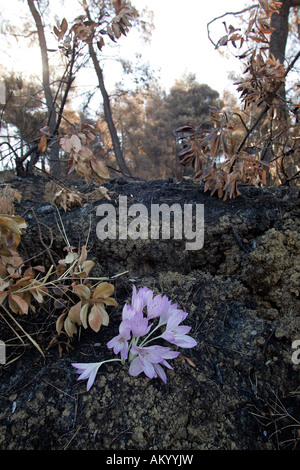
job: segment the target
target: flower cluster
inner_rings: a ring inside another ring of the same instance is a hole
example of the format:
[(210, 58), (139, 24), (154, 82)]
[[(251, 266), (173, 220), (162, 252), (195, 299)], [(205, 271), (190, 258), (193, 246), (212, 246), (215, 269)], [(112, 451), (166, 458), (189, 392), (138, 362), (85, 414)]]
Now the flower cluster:
[[(119, 334), (113, 338), (107, 343), (107, 347), (113, 350), (115, 355), (120, 354), (120, 358), (112, 359), (96, 363), (84, 364), (73, 363), (72, 366), (76, 368), (79, 375), (78, 380), (88, 379), (87, 390), (92, 386), (99, 368), (104, 362), (120, 361), (129, 363), (129, 375), (136, 376), (143, 372), (148, 378), (155, 378), (159, 377), (166, 383), (166, 374), (162, 366), (172, 369), (167, 360), (177, 357), (180, 353), (168, 347), (155, 344), (148, 345), (155, 340), (163, 339), (169, 343), (184, 348), (192, 348), (196, 346), (196, 341), (187, 334), (192, 327), (180, 324), (185, 320), (187, 313), (177, 308), (177, 304), (173, 304), (167, 297), (160, 294), (154, 296), (154, 292), (146, 287), (140, 288), (138, 292), (134, 285), (131, 304), (125, 304), (122, 313), (122, 320), (119, 326)], [(154, 336), (154, 332), (159, 333)]]

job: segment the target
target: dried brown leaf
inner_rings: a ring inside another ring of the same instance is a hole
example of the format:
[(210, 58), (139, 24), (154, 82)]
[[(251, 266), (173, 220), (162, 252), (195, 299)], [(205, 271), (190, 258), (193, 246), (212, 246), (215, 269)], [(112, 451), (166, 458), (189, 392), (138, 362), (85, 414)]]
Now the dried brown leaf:
[(103, 37), (101, 36), (99, 40), (97, 42), (97, 46), (100, 51), (101, 51), (105, 44)]
[[(19, 313), (28, 314), (28, 303), (18, 295), (14, 294), (10, 294), (9, 299), (9, 304), (14, 313)], [(17, 304), (18, 308), (15, 307), (14, 303)]]
[(87, 323), (88, 314), (89, 304), (87, 303), (83, 305), (80, 311), (80, 319), (81, 323), (85, 329), (88, 327), (88, 321)]
[(88, 318), (88, 321), (91, 328), (96, 332), (98, 332), (103, 324), (104, 326), (108, 326), (109, 322), (109, 317), (106, 311), (103, 307), (103, 306), (99, 304), (95, 304), (92, 308)]
[(80, 318), (80, 312), (82, 305), (82, 301), (79, 301), (79, 302), (71, 307), (68, 313), (68, 318), (74, 323), (80, 324), (81, 323)]
[(102, 323), (102, 318), (99, 312), (97, 305), (94, 305), (91, 309), (88, 319), (89, 326), (91, 327), (93, 331), (97, 332), (100, 330)]
[(77, 329), (76, 324), (71, 321), (68, 316), (67, 316), (64, 321), (64, 328), (66, 332), (69, 337), (73, 337), (73, 335), (77, 333)]
[(106, 165), (103, 161), (97, 159), (93, 156), (91, 159), (91, 166), (94, 172), (96, 177), (98, 181), (103, 182), (108, 179), (110, 178), (110, 173)]
[(47, 138), (45, 134), (43, 134), (38, 145), (38, 150), (41, 152), (45, 152), (45, 151), (47, 148)]
[(72, 140), (67, 136), (65, 136), (60, 139), (60, 145), (65, 152), (70, 153), (73, 147)]
[(104, 299), (111, 296), (114, 292), (114, 286), (111, 284), (107, 282), (103, 282), (99, 284), (95, 289), (92, 296), (93, 299), (98, 299), (96, 298)]
[(189, 358), (183, 355), (181, 357), (186, 360), (186, 361), (190, 366), (195, 368), (196, 366), (196, 364)]
[(66, 19), (64, 17), (60, 26), (61, 33), (63, 36), (66, 32), (68, 28), (68, 23)]
[(66, 312), (64, 313), (62, 313), (58, 318), (56, 322), (56, 330), (58, 334), (60, 334), (62, 330), (64, 325), (64, 321), (67, 314)]
[(78, 136), (75, 134), (74, 133), (71, 137), (72, 148), (74, 152), (78, 153), (82, 149), (82, 145), (80, 140)]
[(73, 286), (73, 290), (76, 295), (83, 300), (87, 300), (90, 299), (91, 293), (90, 289), (85, 285), (83, 284), (74, 284)]

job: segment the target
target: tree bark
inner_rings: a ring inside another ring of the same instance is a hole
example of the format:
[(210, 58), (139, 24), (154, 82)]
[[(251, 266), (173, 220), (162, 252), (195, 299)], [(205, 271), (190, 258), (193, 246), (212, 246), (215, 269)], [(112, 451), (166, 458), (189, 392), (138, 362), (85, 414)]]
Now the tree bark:
[[(280, 9), (279, 14), (275, 13), (271, 16), (271, 26), (274, 30), (271, 35), (270, 42), (270, 54), (273, 54), (275, 58), (283, 64), (285, 59), (286, 47), (288, 37), (289, 29), (289, 15), (291, 4), (291, 0), (282, 0), (282, 5)], [(279, 95), (285, 103), (286, 93), (285, 84), (279, 89)]]
[[(47, 45), (43, 26), (40, 14), (36, 8), (33, 0), (27, 0), (28, 5), (35, 22), (37, 30), (42, 61), (43, 87), (48, 113), (48, 124), (50, 133), (54, 138), (54, 134), (56, 127), (56, 115), (54, 107), (55, 105), (50, 86), (50, 79), (49, 64), (47, 50)], [(54, 141), (50, 148), (50, 174), (55, 175), (60, 175), (59, 147), (59, 142)]]
[(113, 119), (112, 114), (110, 103), (110, 99), (106, 89), (104, 81), (103, 72), (101, 68), (94, 48), (92, 42), (89, 45), (89, 53), (92, 60), (97, 77), (99, 86), (103, 99), (105, 119), (107, 123), (111, 137), (114, 153), (119, 167), (122, 173), (130, 176), (130, 171), (127, 166), (124, 158), (119, 139)]
[[(131, 176), (130, 170), (127, 167), (121, 147), (120, 142), (115, 125), (113, 120), (111, 108), (110, 103), (110, 99), (105, 86), (103, 72), (100, 66), (95, 49), (94, 48), (92, 42), (89, 42), (89, 54), (92, 60), (94, 68), (96, 73), (101, 94), (102, 94), (104, 109), (105, 120), (106, 120), (112, 141), (113, 148), (116, 159), (119, 167), (122, 173), (126, 175)], [(90, 12), (86, 1), (84, 1), (83, 4), (86, 14), (90, 22), (92, 20)]]
[[(286, 54), (286, 48), (289, 31), (289, 14), (291, 8), (300, 5), (300, 0), (282, 0), (282, 5), (278, 14), (274, 13), (271, 18), (271, 26), (274, 30), (271, 35), (270, 42), (270, 46), (269, 50), (274, 56), (278, 60), (284, 65)], [(278, 125), (277, 130), (281, 127), (281, 129), (288, 128), (288, 110), (286, 104), (286, 89), (285, 83), (278, 89), (277, 94), (281, 100), (281, 105), (277, 111), (277, 121)], [(286, 134), (284, 133), (275, 140), (272, 145), (273, 152), (267, 151), (264, 160), (266, 161), (270, 161), (274, 158), (274, 154), (278, 157), (284, 145), (284, 142), (286, 138)], [(277, 159), (275, 164), (277, 168), (277, 176), (282, 182), (284, 178), (281, 171), (283, 159), (281, 157)], [(290, 66), (285, 69), (290, 70)]]
[(276, 29), (271, 33), (270, 46), (270, 53), (273, 53), (276, 59), (277, 59), (282, 63), (284, 63), (285, 57), (285, 53), (288, 35), (289, 29), (289, 13), (291, 5), (291, 0), (282, 0), (282, 5), (280, 9), (279, 14), (276, 13), (272, 15), (271, 22), (271, 27)]

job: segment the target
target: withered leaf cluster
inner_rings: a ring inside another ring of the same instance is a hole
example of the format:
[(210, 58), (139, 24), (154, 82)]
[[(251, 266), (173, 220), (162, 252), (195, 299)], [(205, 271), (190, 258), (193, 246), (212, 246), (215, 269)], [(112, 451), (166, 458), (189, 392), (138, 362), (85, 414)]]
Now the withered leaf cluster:
[(253, 47), (247, 47), (247, 44), (252, 41), (267, 48), (269, 43), (269, 36), (274, 30), (270, 24), (270, 20), (273, 13), (279, 14), (279, 11), (282, 5), (282, 1), (277, 1), (259, 0), (259, 5), (251, 7), (251, 14), (249, 19), (247, 22), (247, 26), (244, 31), (231, 25), (227, 26), (226, 22), (223, 22), (226, 32), (226, 34), (220, 38), (215, 47), (217, 49), (222, 46), (227, 46), (230, 42), (235, 49), (240, 49), (246, 44), (246, 49), (238, 58), (244, 58), (251, 53)]
[(237, 90), (240, 94), (241, 99), (244, 103), (245, 108), (254, 102), (258, 107), (263, 103), (271, 104), (274, 100), (274, 90), (278, 89), (279, 86), (285, 82), (285, 69), (278, 59), (276, 60), (272, 53), (268, 58), (264, 57), (262, 52), (256, 52), (254, 51), (250, 58), (246, 69), (244, 73), (247, 73), (246, 77), (239, 82), (235, 83), (238, 85)]
[(70, 135), (66, 135), (60, 139), (60, 146), (69, 156), (69, 174), (75, 170), (77, 174), (84, 177), (87, 183), (93, 178), (95, 181), (104, 182), (111, 177), (109, 171), (104, 162), (96, 158), (89, 146), (96, 138), (92, 131), (93, 130), (92, 126), (83, 124), (78, 132), (74, 132)]
[(94, 190), (87, 193), (83, 193), (75, 189), (66, 187), (52, 181), (45, 184), (45, 198), (46, 202), (62, 207), (65, 212), (73, 206), (82, 206), (83, 202), (87, 202), (98, 201), (104, 199), (111, 200), (108, 189), (103, 186), (99, 186)]
[[(259, 159), (259, 154), (262, 149), (246, 143), (250, 136), (250, 132), (247, 128), (246, 137), (239, 146), (233, 134), (235, 127), (233, 117), (234, 113), (228, 114), (215, 107), (210, 107), (213, 128), (209, 130), (190, 125), (180, 127), (176, 132), (183, 137), (184, 146), (179, 155), (179, 161), (183, 166), (191, 165), (194, 171), (194, 181), (204, 182), (204, 191), (210, 190), (212, 196), (215, 192), (222, 199), (233, 198), (240, 194), (237, 186), (241, 183), (252, 185), (266, 184), (266, 171), (271, 165)], [(269, 36), (274, 31), (270, 24), (272, 14), (279, 13), (282, 2), (277, 1), (259, 0), (259, 4), (251, 9), (251, 17), (246, 29), (243, 33), (240, 28), (228, 27), (224, 21), (226, 35), (221, 38), (216, 47), (232, 44), (237, 50), (246, 45), (246, 49), (240, 54), (239, 58), (247, 59), (245, 75), (237, 84), (245, 109), (252, 104), (258, 108), (262, 103), (271, 106), (278, 98), (276, 93), (285, 80), (285, 68), (269, 51)], [(204, 167), (206, 160), (211, 163)], [(253, 49), (253, 40), (257, 47)]]
[[(59, 27), (54, 26), (53, 30), (60, 44), (60, 48), (67, 54), (70, 52), (74, 44), (77, 45), (81, 42), (88, 44), (93, 40), (96, 41), (98, 49), (101, 50), (105, 44), (104, 36), (106, 35), (114, 42), (123, 35), (126, 36), (131, 26), (131, 23), (134, 16), (134, 10), (130, 2), (125, 0), (116, 0), (112, 2), (115, 10), (115, 15), (111, 19), (106, 11), (100, 12), (97, 21), (92, 20), (86, 15), (81, 15), (76, 18), (75, 19), (70, 27), (66, 19), (63, 19)], [(87, 10), (87, 4), (83, 1), (83, 5)]]
[[(53, 266), (49, 270), (44, 277), (39, 277), (46, 272), (43, 266), (33, 266), (25, 267), (25, 263), (18, 251), (21, 235), (25, 233), (27, 224), (23, 217), (5, 214), (0, 214), (0, 307), (8, 314), (27, 315), (30, 311), (35, 312), (34, 300), (39, 304), (43, 304), (46, 297), (54, 299), (54, 307), (63, 311), (59, 316), (56, 322), (57, 333), (50, 342), (48, 348), (56, 343), (60, 346), (58, 337), (63, 333), (70, 339), (77, 333), (77, 328), (81, 325), (85, 328), (89, 327), (98, 333), (102, 325), (107, 326), (109, 322), (109, 316), (106, 310), (107, 306), (118, 306), (117, 302), (112, 296), (114, 292), (114, 286), (108, 282), (96, 282), (93, 286), (88, 277), (95, 263), (87, 258), (88, 253), (85, 244), (81, 249), (80, 254), (76, 253), (75, 248), (70, 246), (66, 247), (67, 255), (59, 261), (55, 270), (56, 280), (49, 280)], [(36, 342), (31, 338), (32, 342), (40, 349)]]
[(258, 6), (252, 9), (251, 13), (246, 29), (242, 32), (240, 28), (234, 28), (231, 24), (228, 28), (224, 22), (227, 34), (218, 42), (217, 47), (231, 43), (235, 48), (241, 51), (238, 57), (241, 59), (247, 59), (246, 66), (242, 80), (235, 85), (238, 85), (237, 91), (241, 92), (241, 99), (246, 107), (253, 103), (258, 106), (263, 103), (271, 103), (274, 98), (274, 91), (285, 79), (285, 69), (279, 60), (275, 59), (274, 55), (269, 53), (270, 37), (274, 29), (271, 25), (271, 15), (278, 14), (283, 2), (277, 1), (260, 0)]
[[(66, 272), (72, 280), (71, 285), (62, 284), (58, 286), (56, 306), (64, 309), (63, 313), (58, 317), (56, 324), (57, 334), (61, 334), (63, 327), (68, 337), (73, 337), (77, 332), (77, 328), (80, 324), (86, 329), (89, 325), (95, 332), (99, 331), (102, 325), (107, 326), (109, 323), (109, 316), (104, 306), (116, 306), (118, 305), (115, 299), (111, 297), (114, 292), (114, 287), (111, 283), (105, 282), (100, 282), (93, 287), (88, 279), (88, 276), (95, 263), (91, 260), (87, 260), (87, 250), (85, 245), (81, 250), (80, 256), (75, 252), (73, 247), (68, 247), (68, 252), (65, 258), (60, 260), (56, 270), (56, 274), (61, 277)], [(63, 294), (71, 288), (74, 295), (79, 300), (69, 307), (69, 301), (63, 298)]]
[(54, 196), (52, 201), (55, 205), (59, 205), (63, 208), (65, 212), (74, 205), (77, 206), (81, 206), (82, 204), (82, 199), (78, 191), (65, 188), (61, 187), (59, 187), (56, 192)]
[[(185, 166), (189, 164), (194, 168), (194, 181), (205, 182), (204, 191), (210, 190), (212, 195), (217, 193), (218, 197), (224, 199), (233, 198), (240, 194), (238, 187), (238, 183), (245, 183), (257, 186), (259, 183), (266, 184), (266, 169), (269, 165), (257, 159), (257, 155), (261, 149), (257, 149), (253, 147), (246, 147), (238, 152), (236, 140), (232, 137), (233, 126), (230, 122), (230, 117), (224, 112), (215, 107), (210, 107), (211, 118), (214, 122), (214, 128), (211, 130), (200, 130), (196, 127), (191, 125), (183, 126), (176, 131), (184, 136), (187, 142), (185, 147), (179, 154), (180, 163)], [(221, 153), (224, 157), (224, 161), (217, 166), (215, 159)], [(207, 157), (213, 163), (205, 168), (203, 163)]]
[(14, 201), (16, 201), (20, 202), (22, 198), (22, 194), (17, 190), (14, 188), (9, 184), (4, 184), (0, 186), (0, 214), (5, 214), (14, 215), (15, 213)]
[(27, 224), (25, 220), (19, 216), (4, 214), (0, 214), (0, 231), (1, 235), (0, 244), (0, 303), (1, 307), (7, 298), (10, 311), (16, 314), (27, 314), (30, 309), (36, 311), (32, 301), (33, 297), (39, 303), (43, 302), (44, 297), (48, 292), (47, 288), (37, 278), (38, 273), (43, 272), (44, 268), (41, 266), (29, 267), (24, 270), (24, 264), (23, 259), (18, 251), (21, 236), (25, 231)]

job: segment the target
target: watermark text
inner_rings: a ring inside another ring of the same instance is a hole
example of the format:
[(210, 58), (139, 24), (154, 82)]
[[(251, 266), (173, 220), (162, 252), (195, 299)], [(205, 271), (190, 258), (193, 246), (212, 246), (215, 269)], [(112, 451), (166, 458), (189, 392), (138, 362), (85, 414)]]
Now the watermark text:
[(300, 364), (300, 340), (294, 340), (292, 344), (292, 349), (296, 349), (297, 350), (293, 352), (292, 356), (292, 360), (293, 364), (298, 365)]
[[(128, 207), (127, 196), (119, 196), (119, 207), (118, 216), (116, 209), (113, 204), (107, 203), (98, 205), (96, 215), (103, 218), (98, 223), (96, 229), (97, 236), (100, 240), (111, 239), (127, 240), (129, 238), (133, 240), (141, 239), (164, 240), (170, 240), (173, 234), (174, 240), (186, 239), (186, 250), (200, 250), (204, 244), (204, 204), (184, 204), (183, 209), (179, 203), (170, 206), (167, 204), (151, 204), (150, 215), (146, 206), (142, 204), (133, 204)], [(171, 229), (172, 224), (173, 219), (173, 229)]]
[(5, 104), (6, 102), (6, 91), (5, 84), (4, 82), (0, 80), (0, 104)]
[(4, 342), (5, 341), (0, 340), (0, 364), (5, 364), (6, 362), (6, 346)]

